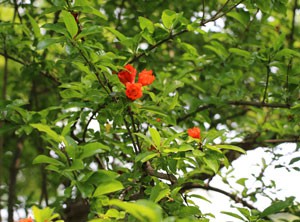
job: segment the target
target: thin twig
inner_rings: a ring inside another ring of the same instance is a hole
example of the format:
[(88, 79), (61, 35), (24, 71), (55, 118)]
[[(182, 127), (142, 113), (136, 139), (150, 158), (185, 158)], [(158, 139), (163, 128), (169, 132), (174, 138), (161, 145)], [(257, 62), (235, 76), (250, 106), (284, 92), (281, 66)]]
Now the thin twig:
[(188, 190), (193, 189), (203, 189), (209, 191), (214, 191), (222, 194), (228, 197), (237, 203), (241, 203), (242, 204), (250, 209), (256, 209), (255, 207), (243, 199), (234, 194), (233, 194), (222, 189), (217, 188), (209, 185), (203, 185), (195, 183), (186, 183), (185, 185), (184, 183), (180, 191), (182, 193)]
[(117, 21), (115, 30), (116, 28), (116, 31), (119, 27), (121, 23), (122, 12), (124, 7), (125, 1), (126, 0), (122, 0), (121, 4), (119, 8), (120, 8), (120, 10), (117, 16)]
[(126, 119), (124, 118), (126, 117), (123, 118), (125, 125), (126, 128), (128, 133), (133, 145), (134, 150), (136, 154), (138, 153), (138, 149), (135, 141), (131, 131), (128, 123)]
[(270, 72), (270, 64), (271, 60), (270, 57), (266, 66), (267, 72), (266, 82), (264, 92), (262, 103), (263, 104), (264, 104), (267, 98), (267, 94), (269, 82)]
[[(130, 117), (132, 125), (132, 127), (134, 131), (134, 133), (136, 133), (138, 132), (138, 129), (136, 129), (134, 118), (133, 113), (130, 108), (129, 106), (128, 109), (128, 113)], [(135, 137), (137, 145), (138, 151), (141, 152), (141, 149), (139, 139), (137, 135), (135, 134)]]

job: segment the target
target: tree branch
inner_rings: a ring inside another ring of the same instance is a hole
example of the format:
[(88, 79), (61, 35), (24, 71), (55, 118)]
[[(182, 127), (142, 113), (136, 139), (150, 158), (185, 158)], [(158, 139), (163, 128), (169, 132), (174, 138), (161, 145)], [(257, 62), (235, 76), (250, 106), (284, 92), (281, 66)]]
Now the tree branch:
[[(223, 102), (228, 105), (241, 106), (248, 106), (259, 107), (278, 108), (290, 109), (292, 105), (288, 104), (278, 103), (264, 103), (260, 102), (244, 101), (227, 101)], [(211, 108), (218, 107), (214, 104), (209, 104), (198, 107), (196, 110), (195, 110), (185, 115), (178, 118), (177, 119), (177, 123), (181, 122), (192, 116), (196, 115), (197, 113), (208, 109)]]
[(266, 66), (267, 72), (266, 83), (265, 87), (264, 92), (262, 103), (264, 104), (267, 98), (267, 94), (269, 82), (270, 72), (270, 63), (271, 61), (269, 57), (268, 64)]
[(144, 168), (147, 173), (152, 176), (162, 179), (167, 180), (171, 182), (173, 184), (177, 183), (177, 178), (172, 174), (167, 174), (158, 172), (154, 169), (153, 168), (150, 163), (149, 161), (148, 161), (144, 163)]
[(215, 187), (213, 187), (209, 185), (202, 185), (195, 183), (185, 183), (187, 184), (183, 184), (181, 189), (180, 190), (181, 194), (182, 193), (188, 190), (195, 189), (203, 189), (209, 191), (214, 191), (222, 194), (228, 197), (237, 203), (241, 203), (244, 206), (249, 208), (250, 209), (256, 209), (255, 207), (243, 199), (239, 197), (238, 196), (223, 190)]

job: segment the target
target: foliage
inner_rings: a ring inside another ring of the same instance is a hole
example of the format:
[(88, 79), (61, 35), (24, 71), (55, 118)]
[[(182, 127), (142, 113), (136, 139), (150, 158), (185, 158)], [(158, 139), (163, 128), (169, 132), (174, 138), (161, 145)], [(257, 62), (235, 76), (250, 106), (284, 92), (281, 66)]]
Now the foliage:
[[(0, 10), (0, 32), (1, 46), (0, 51), (2, 96), (0, 102), (1, 208), (7, 209), (9, 222), (14, 221), (14, 212), (22, 207), (26, 211), (32, 207), (35, 221), (53, 221), (59, 218), (66, 221), (209, 221), (215, 215), (203, 213), (189, 192), (194, 189), (212, 190), (228, 196), (235, 202), (244, 205), (234, 205), (239, 212), (222, 212), (243, 221), (268, 221), (270, 215), (280, 212), (288, 212), (300, 216), (299, 205), (292, 196), (282, 201), (269, 197), (273, 203), (261, 212), (255, 209), (256, 195), (268, 188), (276, 187), (275, 183), (268, 187), (262, 181), (262, 187), (253, 193), (249, 191), (244, 179), (237, 180), (244, 188), (243, 193), (233, 193), (211, 186), (210, 181), (216, 175), (221, 175), (221, 168), (230, 167), (231, 162), (247, 151), (263, 145), (274, 159), (281, 158), (274, 147), (283, 142), (293, 142), (299, 145), (300, 119), (299, 88), (300, 78), (299, 25), (296, 21), (297, 0), (229, 0), (147, 1), (71, 0), (33, 1), (2, 1)], [(129, 76), (130, 82), (120, 81), (128, 64), (141, 72), (139, 77)], [(298, 171), (299, 156), (283, 166)], [(263, 173), (256, 177), (259, 182), (264, 180)], [(262, 172), (269, 166), (265, 165)]]

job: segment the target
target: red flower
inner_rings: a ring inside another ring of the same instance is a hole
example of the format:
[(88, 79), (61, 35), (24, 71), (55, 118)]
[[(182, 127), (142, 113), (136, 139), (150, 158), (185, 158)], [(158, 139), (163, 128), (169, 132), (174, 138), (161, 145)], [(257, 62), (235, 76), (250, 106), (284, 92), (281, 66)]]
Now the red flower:
[(196, 139), (200, 139), (200, 129), (198, 127), (194, 127), (187, 130), (189, 136)]
[(148, 71), (145, 69), (139, 73), (138, 83), (140, 83), (144, 86), (152, 84), (152, 83), (155, 79), (155, 77), (152, 73), (152, 70), (148, 70)]
[(19, 222), (33, 222), (33, 220), (30, 216), (29, 218), (20, 219)]
[(138, 99), (138, 98), (142, 97), (143, 93), (142, 95), (142, 84), (138, 83), (126, 83), (126, 95), (129, 99), (134, 100)]
[(122, 70), (118, 73), (118, 77), (121, 82), (125, 85), (129, 82), (130, 83), (134, 83), (136, 74), (136, 69), (132, 66), (129, 64), (127, 64), (124, 68), (126, 69)]

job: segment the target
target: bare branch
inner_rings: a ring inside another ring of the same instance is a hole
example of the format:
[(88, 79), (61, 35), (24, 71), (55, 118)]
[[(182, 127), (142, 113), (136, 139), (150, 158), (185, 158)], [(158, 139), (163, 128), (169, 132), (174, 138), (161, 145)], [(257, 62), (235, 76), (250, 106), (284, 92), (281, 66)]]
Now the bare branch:
[(243, 199), (239, 197), (238, 196), (223, 190), (215, 187), (213, 187), (209, 185), (202, 185), (195, 183), (185, 183), (187, 184), (183, 184), (181, 189), (180, 192), (182, 193), (188, 190), (195, 189), (203, 189), (209, 191), (214, 191), (222, 194), (228, 197), (237, 203), (241, 203), (242, 204), (246, 207), (250, 208), (251, 209), (256, 209), (255, 207)]

